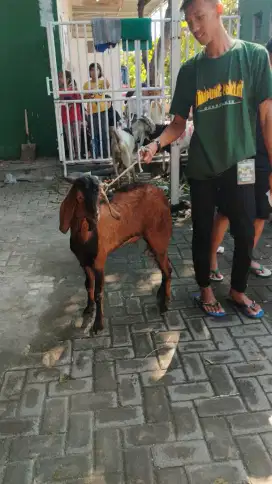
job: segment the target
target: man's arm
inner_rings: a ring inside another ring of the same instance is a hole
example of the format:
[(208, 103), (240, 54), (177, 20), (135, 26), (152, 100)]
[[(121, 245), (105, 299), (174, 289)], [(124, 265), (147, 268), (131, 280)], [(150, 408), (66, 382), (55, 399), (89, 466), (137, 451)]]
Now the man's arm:
[(176, 114), (173, 119), (171, 123), (167, 126), (161, 135), (159, 139), (160, 139), (160, 143), (162, 148), (175, 141), (182, 135), (186, 128), (186, 119), (177, 114)]
[[(176, 114), (173, 120), (165, 129), (159, 138), (160, 144), (162, 149), (169, 144), (170, 144), (179, 138), (185, 130), (186, 126), (186, 121), (187, 120)], [(142, 152), (142, 160), (146, 163), (150, 163), (153, 157), (156, 153), (158, 148), (156, 141), (149, 143), (146, 147), (145, 146)]]
[(260, 112), (260, 122), (265, 145), (268, 153), (268, 158), (272, 169), (272, 99), (268, 99), (261, 103), (261, 104), (259, 108)]
[[(160, 145), (162, 148), (172, 143), (180, 137), (184, 132), (186, 128), (186, 122), (188, 118), (191, 107), (194, 103), (196, 90), (195, 83), (195, 65), (193, 60), (191, 59), (182, 66), (177, 77), (176, 87), (171, 105), (170, 112), (174, 117), (171, 123), (168, 125), (159, 138)], [(156, 142), (153, 142), (146, 146), (142, 156), (145, 163), (150, 163), (153, 157), (156, 153), (158, 147)]]

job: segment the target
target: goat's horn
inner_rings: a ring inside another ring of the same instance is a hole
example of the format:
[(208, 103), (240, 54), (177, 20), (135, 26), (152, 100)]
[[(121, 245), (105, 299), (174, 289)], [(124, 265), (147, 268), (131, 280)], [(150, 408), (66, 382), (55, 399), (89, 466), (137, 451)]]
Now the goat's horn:
[(121, 218), (120, 213), (117, 211), (111, 206), (107, 196), (103, 188), (101, 187), (100, 186), (100, 191), (101, 195), (105, 201), (113, 218), (117, 219), (118, 221)]

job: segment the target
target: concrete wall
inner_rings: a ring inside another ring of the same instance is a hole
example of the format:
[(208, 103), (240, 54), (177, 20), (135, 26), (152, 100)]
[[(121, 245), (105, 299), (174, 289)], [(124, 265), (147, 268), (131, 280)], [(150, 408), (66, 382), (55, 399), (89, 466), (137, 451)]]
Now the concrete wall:
[(0, 3), (0, 16), (1, 20), (0, 39), (1, 81), (1, 118), (0, 141), (0, 159), (15, 159), (20, 157), (21, 144), (26, 142), (24, 119), (24, 108), (28, 111), (31, 140), (37, 144), (38, 156), (56, 156), (57, 151), (55, 117), (52, 97), (47, 96), (46, 83), (46, 76), (50, 76), (49, 60), (45, 25), (47, 20), (56, 17), (56, 9), (55, 0), (29, 0), (25, 1), (9, 0)]
[(253, 29), (254, 15), (262, 11), (262, 20), (261, 35), (258, 41), (259, 43), (264, 44), (267, 42), (272, 35), (272, 0), (240, 0), (239, 5), (240, 12), (241, 18), (241, 30), (240, 35), (241, 39), (248, 41), (254, 41), (253, 36)]

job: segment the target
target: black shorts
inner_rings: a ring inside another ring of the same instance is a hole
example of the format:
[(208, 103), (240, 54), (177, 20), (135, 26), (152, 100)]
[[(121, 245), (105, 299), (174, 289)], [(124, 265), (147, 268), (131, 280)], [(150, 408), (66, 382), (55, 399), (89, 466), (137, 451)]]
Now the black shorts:
[[(265, 170), (261, 171), (256, 170), (255, 177), (256, 175), (255, 187), (255, 192), (256, 218), (266, 220), (268, 219), (272, 209), (269, 203), (268, 198), (266, 194), (269, 189), (269, 178), (270, 172)], [(217, 205), (218, 209), (218, 213), (226, 216), (224, 212), (225, 212), (224, 207), (224, 200), (220, 198), (220, 193), (218, 193), (218, 201)]]

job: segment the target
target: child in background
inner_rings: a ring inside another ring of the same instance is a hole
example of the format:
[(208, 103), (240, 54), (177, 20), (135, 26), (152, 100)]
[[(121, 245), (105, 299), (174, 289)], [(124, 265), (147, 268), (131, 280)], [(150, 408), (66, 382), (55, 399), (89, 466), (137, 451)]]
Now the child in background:
[(92, 143), (92, 154), (95, 159), (102, 158), (109, 158), (108, 141), (109, 124), (108, 119), (108, 103), (105, 102), (105, 94), (96, 91), (101, 90), (107, 90), (110, 86), (109, 81), (104, 77), (100, 63), (91, 63), (89, 66), (89, 80), (84, 83), (83, 90), (88, 92), (84, 94), (84, 99), (96, 99), (98, 102), (91, 102), (87, 103), (87, 107), (90, 133), (93, 138)]
[[(62, 121), (66, 138), (67, 144), (69, 147), (69, 155), (71, 160), (80, 158), (81, 144), (81, 130), (83, 117), (82, 114), (82, 104), (72, 102), (75, 100), (81, 99), (80, 93), (72, 93), (70, 94), (60, 94), (60, 99), (66, 100), (71, 100), (71, 103), (63, 103), (61, 107), (61, 111)], [(76, 82), (73, 83), (72, 80), (71, 72), (66, 70), (64, 73), (60, 72), (58, 77), (59, 79), (59, 85), (60, 91), (64, 90), (68, 91), (72, 91), (77, 90)], [(71, 143), (69, 140), (69, 126), (70, 124), (70, 129)], [(65, 78), (66, 80), (66, 87), (65, 84)]]

